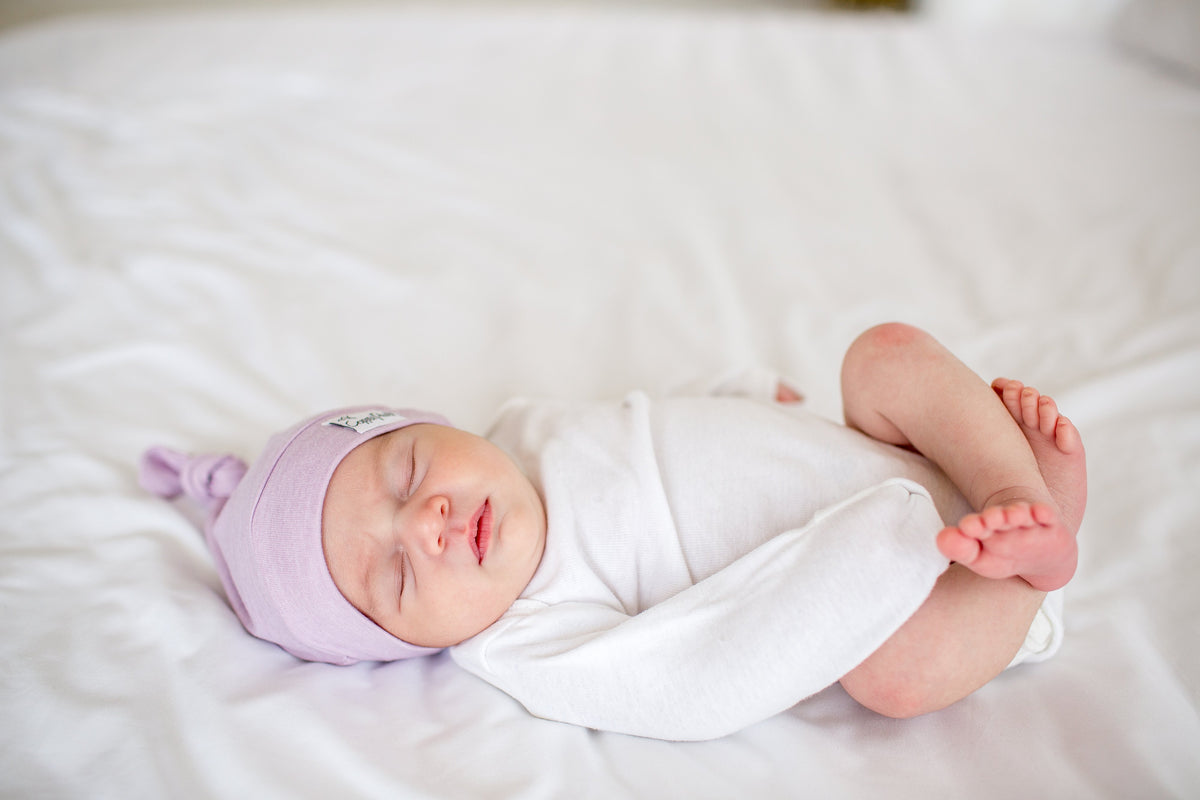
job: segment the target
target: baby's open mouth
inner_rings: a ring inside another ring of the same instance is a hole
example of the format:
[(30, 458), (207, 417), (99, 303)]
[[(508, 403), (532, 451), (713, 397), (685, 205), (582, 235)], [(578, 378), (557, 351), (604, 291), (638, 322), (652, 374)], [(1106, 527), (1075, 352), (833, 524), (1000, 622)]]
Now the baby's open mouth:
[(489, 546), (492, 532), (492, 511), (489, 499), (485, 501), (474, 517), (473, 533), (470, 540), (472, 549), (480, 564), (483, 561)]

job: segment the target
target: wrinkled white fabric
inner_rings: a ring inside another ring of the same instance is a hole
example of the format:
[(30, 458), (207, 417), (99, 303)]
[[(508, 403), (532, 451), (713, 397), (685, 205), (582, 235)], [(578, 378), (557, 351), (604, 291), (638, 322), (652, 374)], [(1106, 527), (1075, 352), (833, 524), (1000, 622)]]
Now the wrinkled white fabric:
[[(822, 797), (1191, 797), (1200, 782), (1200, 589), (1200, 226), (1200, 89), (1096, 36), (939, 28), (896, 16), (570, 9), (510, 11), (489, 2), (489, 9), (443, 11), (392, 6), (84, 15), (0, 34), (0, 708), (0, 795), (7, 797), (729, 798)], [(374, 402), (434, 409), (480, 433), (507, 397), (618, 398), (634, 387), (660, 393), (693, 377), (761, 363), (795, 376), (814, 413), (839, 418), (838, 367), (848, 342), (869, 325), (895, 318), (926, 327), (981, 375), (1019, 378), (1054, 396), (1085, 437), (1091, 486), (1078, 574), (1067, 588), (1067, 639), (1051, 661), (1010, 671), (954, 707), (907, 723), (864, 712), (838, 686), (722, 740), (681, 745), (546, 722), (442, 655), (421, 663), (341, 668), (303, 663), (245, 633), (223, 597), (211, 558), (192, 524), (135, 485), (136, 462), (150, 444), (253, 458), (270, 433), (325, 407)]]

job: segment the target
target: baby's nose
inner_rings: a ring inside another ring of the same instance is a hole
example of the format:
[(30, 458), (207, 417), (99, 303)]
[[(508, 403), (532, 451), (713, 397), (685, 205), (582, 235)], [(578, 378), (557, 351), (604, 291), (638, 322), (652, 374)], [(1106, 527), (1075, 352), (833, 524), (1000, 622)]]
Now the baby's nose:
[(449, 532), (448, 523), (450, 515), (450, 502), (445, 496), (434, 496), (427, 499), (420, 507), (417, 516), (415, 528), (418, 546), (425, 552), (432, 555), (440, 553), (446, 547), (446, 538)]

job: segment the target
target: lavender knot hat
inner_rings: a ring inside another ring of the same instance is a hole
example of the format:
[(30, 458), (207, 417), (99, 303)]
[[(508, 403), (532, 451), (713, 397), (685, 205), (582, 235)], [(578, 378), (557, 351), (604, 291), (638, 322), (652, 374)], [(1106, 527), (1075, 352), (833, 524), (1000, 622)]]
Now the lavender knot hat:
[(276, 644), (301, 659), (344, 665), (362, 661), (390, 661), (431, 654), (439, 650), (408, 644), (382, 629), (348, 602), (335, 585), (327, 567), (322, 546), (322, 511), (326, 489), (336, 467), (353, 448), (377, 436), (422, 422), (450, 426), (446, 419), (430, 412), (373, 406), (328, 410), (273, 436), (251, 468), (233, 455), (189, 455), (158, 446), (144, 454), (138, 479), (145, 489), (168, 499), (184, 494), (208, 509), (205, 536), (233, 610), (251, 634)]

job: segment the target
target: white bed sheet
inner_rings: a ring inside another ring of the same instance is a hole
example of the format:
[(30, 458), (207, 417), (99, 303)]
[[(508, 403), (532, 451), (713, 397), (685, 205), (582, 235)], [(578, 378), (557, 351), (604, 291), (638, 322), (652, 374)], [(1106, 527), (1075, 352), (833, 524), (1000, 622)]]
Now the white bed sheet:
[[(1200, 524), (1200, 90), (1089, 36), (935, 28), (897, 19), (788, 14), (367, 10), (94, 16), (17, 29), (0, 37), (0, 703), (0, 795), (7, 797), (895, 797), (1194, 797), (1200, 794)], [(859, 708), (837, 687), (730, 738), (688, 745), (598, 733), (532, 718), (506, 696), (457, 669), (448, 658), (344, 668), (302, 663), (240, 631), (198, 534), (174, 509), (135, 487), (136, 458), (151, 443), (253, 455), (269, 433), (318, 408), (370, 400), (436, 407), (475, 431), (510, 394), (613, 398), (633, 387), (654, 391), (740, 365), (768, 364), (798, 377), (817, 412), (838, 418), (837, 369), (843, 349), (861, 328), (893, 318), (926, 326), (985, 376), (1016, 376), (1054, 395), (1086, 436), (1092, 480), (1080, 570), (1067, 595), (1067, 642), (1052, 662), (1014, 669), (960, 704), (914, 721), (888, 721)]]

